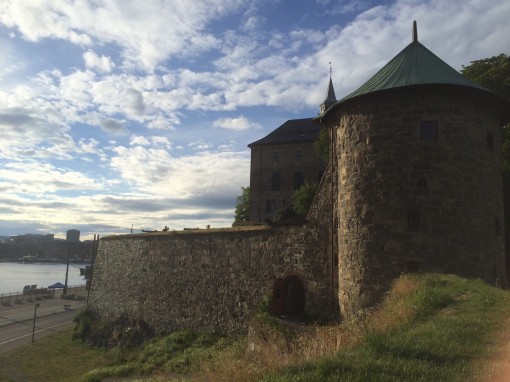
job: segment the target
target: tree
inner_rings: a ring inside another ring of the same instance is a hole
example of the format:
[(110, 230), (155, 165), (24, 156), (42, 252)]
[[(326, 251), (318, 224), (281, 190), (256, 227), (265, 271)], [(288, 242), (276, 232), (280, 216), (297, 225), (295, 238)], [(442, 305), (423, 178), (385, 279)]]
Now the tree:
[(461, 73), (470, 80), (496, 93), (510, 101), (510, 56), (501, 53), (500, 55), (489, 58), (473, 61), (467, 66), (462, 65)]
[(317, 183), (306, 183), (293, 193), (293, 210), (299, 215), (306, 215), (312, 203), (318, 187)]
[(314, 150), (318, 156), (321, 161), (325, 163), (328, 163), (329, 159), (329, 143), (328, 128), (323, 126), (320, 130), (318, 138), (314, 143)]
[[(510, 102), (510, 56), (501, 53), (500, 55), (489, 58), (473, 61), (467, 66), (462, 66), (461, 73), (470, 80), (496, 93)], [(503, 141), (502, 146), (502, 156), (503, 170), (506, 175), (510, 175), (510, 123), (503, 128), (502, 137)]]
[(232, 225), (235, 226), (242, 226), (250, 224), (250, 187), (241, 187), (241, 195), (236, 198), (236, 203), (235, 216), (234, 221)]

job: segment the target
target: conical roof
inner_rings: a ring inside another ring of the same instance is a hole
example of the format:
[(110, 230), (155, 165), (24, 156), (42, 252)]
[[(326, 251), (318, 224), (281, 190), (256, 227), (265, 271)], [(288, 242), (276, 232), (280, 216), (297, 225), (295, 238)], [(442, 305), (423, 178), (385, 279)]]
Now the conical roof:
[(337, 102), (337, 101), (332, 81), (332, 70), (330, 66), (330, 75), (328, 87), (325, 99), (324, 100), (320, 105), (320, 113), (323, 113), (333, 105)]
[(464, 86), (481, 90), (492, 93), (486, 89), (470, 81), (442, 60), (418, 41), (417, 36), (416, 25), (414, 22), (413, 29), (413, 41), (399, 53), (372, 77), (355, 91), (340, 100), (323, 114), (325, 114), (334, 107), (344, 102), (360, 96), (380, 91), (400, 88), (415, 85), (438, 84)]
[(327, 93), (325, 99), (323, 103), (335, 102), (337, 101), (333, 85), (331, 76), (330, 76), (328, 88)]

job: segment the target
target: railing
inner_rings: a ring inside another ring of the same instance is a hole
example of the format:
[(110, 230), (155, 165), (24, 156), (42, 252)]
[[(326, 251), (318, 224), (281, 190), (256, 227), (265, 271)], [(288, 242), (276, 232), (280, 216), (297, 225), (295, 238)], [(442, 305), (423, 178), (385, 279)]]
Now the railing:
[[(13, 304), (21, 304), (25, 302), (31, 302), (38, 301), (49, 298), (60, 298), (63, 293), (63, 288), (53, 289), (49, 289), (46, 288), (42, 289), (29, 290), (25, 292), (18, 292), (6, 293), (0, 294), (0, 306), (9, 306)], [(75, 285), (71, 285), (67, 287), (67, 295), (73, 295), (86, 293), (86, 284), (77, 284)]]

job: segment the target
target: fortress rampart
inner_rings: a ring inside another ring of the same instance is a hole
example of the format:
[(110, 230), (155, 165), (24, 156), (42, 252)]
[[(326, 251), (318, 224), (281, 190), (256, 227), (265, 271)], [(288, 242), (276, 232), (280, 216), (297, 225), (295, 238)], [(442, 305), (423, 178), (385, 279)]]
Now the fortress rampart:
[[(313, 221), (304, 225), (273, 227), (261, 226), (257, 227), (152, 233), (105, 237), (101, 241), (96, 261), (89, 302), (92, 310), (101, 318), (107, 321), (113, 321), (124, 315), (131, 319), (143, 319), (157, 332), (169, 332), (186, 328), (192, 328), (225, 333), (246, 331), (249, 320), (265, 296), (281, 298), (281, 293), (287, 293), (287, 300), (280, 309), (292, 309), (293, 299), (298, 299), (297, 304), (303, 303), (303, 312), (312, 317), (333, 318), (338, 312), (336, 301), (336, 260), (332, 260), (330, 245), (329, 213), (320, 213), (320, 210), (330, 211), (330, 193), (322, 192), (316, 199)], [(278, 289), (291, 287), (284, 282), (293, 279), (292, 285), (300, 284), (304, 293), (303, 300), (292, 291)]]

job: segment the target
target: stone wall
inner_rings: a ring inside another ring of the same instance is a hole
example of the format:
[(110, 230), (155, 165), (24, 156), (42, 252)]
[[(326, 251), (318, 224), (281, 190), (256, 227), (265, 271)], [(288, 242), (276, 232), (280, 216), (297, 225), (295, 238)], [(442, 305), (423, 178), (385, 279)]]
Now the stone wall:
[[(436, 87), (419, 87), (361, 97), (338, 107), (326, 123), (334, 128), (333, 156), (336, 196), (334, 209), (338, 213), (339, 283), (341, 309), (344, 316), (349, 316), (362, 309), (373, 305), (380, 300), (394, 278), (406, 271), (453, 273), (469, 277), (478, 277), (500, 285), (506, 280), (505, 273), (502, 184), (500, 169), (500, 115), (493, 104), (476, 91)], [(421, 121), (438, 121), (438, 139), (421, 139)]]
[(89, 302), (91, 309), (105, 320), (112, 321), (124, 314), (133, 319), (144, 319), (156, 332), (169, 332), (185, 328), (224, 332), (244, 332), (248, 322), (264, 296), (271, 296), (274, 280), (292, 275), (297, 276), (304, 286), (305, 294), (305, 314), (330, 318), (335, 315), (333, 303), (334, 292), (331, 257), (328, 253), (329, 230), (320, 224), (313, 223), (305, 226), (277, 227), (256, 227), (235, 229), (187, 231), (116, 236), (101, 239), (96, 261)]

